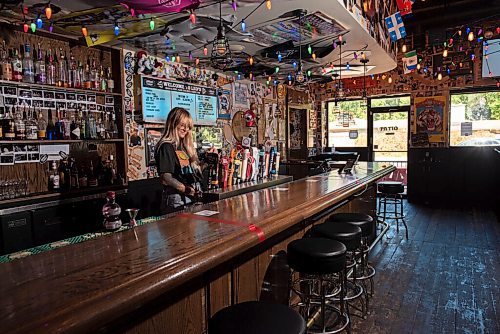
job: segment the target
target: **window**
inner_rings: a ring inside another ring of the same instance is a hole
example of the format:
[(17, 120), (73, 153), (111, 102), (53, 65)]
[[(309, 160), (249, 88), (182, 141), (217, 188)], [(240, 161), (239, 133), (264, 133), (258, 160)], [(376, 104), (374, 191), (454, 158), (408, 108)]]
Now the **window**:
[(375, 99), (371, 99), (371, 100), (370, 104), (371, 108), (384, 107), (392, 107), (409, 106), (410, 104), (410, 96), (404, 96), (400, 97), (382, 98)]
[(338, 102), (337, 106), (332, 102), (328, 102), (328, 145), (336, 147), (367, 147), (367, 107), (364, 105), (362, 100), (353, 100), (347, 101)]
[(450, 125), (450, 146), (500, 146), (500, 92), (482, 92), (479, 93), (451, 94)]

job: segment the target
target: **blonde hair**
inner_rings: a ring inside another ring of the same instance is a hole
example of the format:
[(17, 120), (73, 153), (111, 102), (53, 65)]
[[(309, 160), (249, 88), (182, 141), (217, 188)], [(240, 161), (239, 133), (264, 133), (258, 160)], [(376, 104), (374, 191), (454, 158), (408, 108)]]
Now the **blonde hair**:
[[(174, 149), (180, 148), (184, 150), (187, 154), (191, 163), (194, 167), (199, 168), (198, 163), (198, 157), (194, 145), (192, 135), (193, 121), (191, 115), (185, 108), (175, 107), (170, 112), (165, 123), (165, 128), (162, 136), (156, 146), (155, 150), (157, 151), (163, 143), (171, 143), (174, 147)], [(178, 135), (177, 128), (182, 122), (186, 123), (188, 127), (186, 136), (181, 140)]]

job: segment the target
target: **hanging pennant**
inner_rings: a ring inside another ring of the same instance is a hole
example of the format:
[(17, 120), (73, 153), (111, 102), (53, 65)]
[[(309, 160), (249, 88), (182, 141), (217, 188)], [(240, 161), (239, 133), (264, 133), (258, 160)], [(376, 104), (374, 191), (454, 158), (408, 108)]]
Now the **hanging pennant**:
[(399, 12), (396, 12), (396, 13), (385, 18), (386, 25), (392, 42), (393, 41), (394, 42), (402, 38), (406, 37), (406, 33), (403, 21)]
[(407, 52), (403, 58), (402, 57), (403, 62), (404, 74), (406, 74), (410, 73), (417, 68), (417, 55), (416, 50), (412, 50), (414, 51)]
[(412, 13), (412, 2), (409, 0), (397, 0), (397, 5), (401, 16), (404, 16)]

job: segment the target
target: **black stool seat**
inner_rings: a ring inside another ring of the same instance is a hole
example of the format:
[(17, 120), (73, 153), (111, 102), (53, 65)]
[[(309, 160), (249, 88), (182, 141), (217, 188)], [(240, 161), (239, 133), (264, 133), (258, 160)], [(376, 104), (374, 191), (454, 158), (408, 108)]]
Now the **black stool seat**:
[(288, 258), (288, 264), (292, 269), (301, 273), (310, 274), (330, 274), (339, 272), (344, 268), (346, 260), (346, 246), (340, 242), (325, 238), (305, 238), (291, 241), (287, 246)]
[(362, 231), (360, 227), (347, 223), (337, 223), (331, 222), (329, 223), (325, 223), (313, 226), (311, 230), (312, 235), (316, 237), (322, 237), (331, 239), (339, 241), (343, 243), (346, 247), (348, 251), (352, 251), (358, 249), (361, 244)]
[(404, 193), (404, 185), (402, 182), (390, 181), (388, 181), (378, 182), (377, 187), (378, 191), (382, 193), (389, 194), (399, 194)]
[(284, 305), (267, 302), (257, 301), (249, 301), (227, 307), (219, 311), (210, 319), (208, 329), (208, 334), (274, 334), (278, 333), (289, 334), (303, 334), (306, 330), (306, 324), (304, 319), (295, 311)]
[(374, 221), (371, 216), (363, 213), (337, 213), (329, 216), (328, 222), (343, 223), (349, 223), (357, 226), (361, 228), (363, 237), (369, 236), (372, 233)]

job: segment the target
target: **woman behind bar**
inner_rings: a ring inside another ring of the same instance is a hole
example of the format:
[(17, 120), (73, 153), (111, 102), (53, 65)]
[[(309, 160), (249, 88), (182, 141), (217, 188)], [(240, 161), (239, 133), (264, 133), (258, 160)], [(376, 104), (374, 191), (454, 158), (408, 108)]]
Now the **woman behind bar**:
[(175, 107), (170, 112), (166, 120), (164, 132), (155, 149), (155, 159), (160, 179), (164, 187), (162, 198), (162, 207), (161, 209), (163, 214), (181, 210), (187, 205), (193, 202), (193, 197), (199, 194), (200, 189), (199, 178), (201, 171), (192, 136), (193, 121), (191, 116), (187, 110), (183, 108)]

